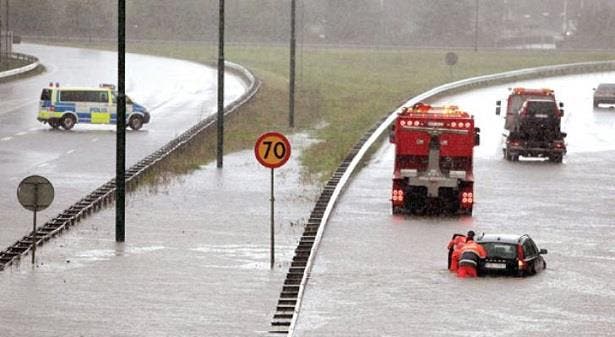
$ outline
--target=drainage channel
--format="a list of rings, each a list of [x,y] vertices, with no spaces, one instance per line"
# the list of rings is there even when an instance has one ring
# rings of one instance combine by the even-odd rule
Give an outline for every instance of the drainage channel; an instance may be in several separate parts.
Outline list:
[[[298,303],[300,295],[301,285],[306,276],[306,270],[308,267],[308,261],[312,255],[316,253],[316,249],[313,249],[320,227],[323,222],[323,216],[330,202],[334,202],[331,198],[340,180],[348,168],[351,162],[369,138],[388,117],[385,117],[369,130],[365,134],[352,148],[345,159],[341,163],[324,187],[316,203],[304,228],[304,231],[295,250],[295,254],[292,260],[278,300],[269,331],[269,333],[279,335],[288,335],[290,327],[298,310]]]
[[[0,252],[0,271],[4,270],[9,266],[19,261],[21,257],[28,254],[32,248],[33,242],[38,246],[42,245],[88,216],[102,209],[112,203],[115,199],[116,184],[114,178],[105,183],[49,221],[32,232],[26,235],[4,250]],[[149,172],[159,163],[177,150],[187,145],[190,141],[203,132],[216,131],[216,115],[214,114],[196,124],[156,151],[129,168],[125,173],[126,189],[129,190],[136,187],[139,179]],[[247,70],[240,67],[239,71],[245,71],[244,77],[249,81],[249,87],[243,95],[225,108],[224,115],[226,117],[240,106],[253,97],[260,87],[260,81],[256,80]]]

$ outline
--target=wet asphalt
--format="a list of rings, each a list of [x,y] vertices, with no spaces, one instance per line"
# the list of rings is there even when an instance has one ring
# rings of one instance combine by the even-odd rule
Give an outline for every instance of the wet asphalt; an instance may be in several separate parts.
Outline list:
[[[482,134],[481,144],[475,151],[475,189],[476,203],[473,217],[419,217],[390,215],[390,194],[394,149],[390,143],[379,144],[376,154],[353,180],[340,201],[326,229],[309,281],[296,327],[295,336],[582,336],[609,336],[615,327],[615,287],[613,281],[615,274],[615,179],[612,174],[615,163],[615,109],[592,109],[592,87],[613,78],[614,74],[588,75],[519,82],[443,98],[435,103],[455,104],[475,115]],[[562,165],[523,158],[519,163],[502,160],[501,143],[503,120],[495,115],[495,100],[507,98],[507,88],[517,86],[555,88],[556,98],[565,102],[564,131],[568,133],[568,153]],[[446,246],[453,233],[464,233],[471,229],[479,233],[500,233],[529,234],[540,247],[548,250],[546,272],[527,278],[489,277],[474,279],[460,279],[447,271]]]
[[[47,177],[54,186],[56,199],[47,210],[39,212],[38,218],[41,223],[51,218],[115,176],[115,151],[116,133],[114,125],[78,124],[70,131],[52,129],[36,120],[41,90],[51,82],[64,86],[83,86],[96,87],[101,83],[117,83],[117,53],[81,49],[22,44],[17,51],[37,56],[46,68],[46,72],[31,78],[0,84],[0,190],[0,194],[7,197],[0,198],[0,246],[6,247],[32,230],[32,213],[20,207],[15,193],[19,182],[28,175],[36,174]],[[215,113],[217,102],[216,70],[195,63],[151,56],[126,54],[126,93],[135,101],[145,106],[151,113],[151,122],[138,131],[126,130],[126,159],[127,168],[156,150],[203,118]],[[225,84],[226,101],[230,102],[240,96],[245,90],[245,85],[235,76],[227,76]]]
[[[310,278],[296,328],[296,336],[467,336],[546,336],[609,335],[614,328],[615,290],[611,281],[615,275],[613,177],[615,111],[591,109],[591,84],[609,77],[592,75],[523,83],[553,87],[566,105],[564,128],[568,133],[568,153],[562,165],[524,160],[515,164],[502,160],[499,140],[503,121],[494,115],[495,100],[505,98],[506,87],[478,90],[446,99],[475,114],[483,135],[482,145],[475,150],[476,204],[473,217],[400,217],[389,214],[393,147],[382,142],[371,160],[352,180],[328,224]],[[9,336],[244,336],[265,335],[296,243],[319,191],[316,183],[302,181],[297,156],[311,141],[302,135],[292,136],[293,155],[288,164],[275,171],[276,264],[269,270],[269,171],[256,163],[251,150],[226,155],[222,171],[210,164],[158,187],[142,188],[128,196],[126,244],[114,243],[114,213],[112,208],[94,215],[39,250],[35,269],[26,261],[0,274],[0,288],[5,299],[0,306],[0,330]],[[547,272],[528,278],[484,278],[460,281],[446,270],[446,244],[452,233],[467,231],[529,233],[541,248],[549,249]]]

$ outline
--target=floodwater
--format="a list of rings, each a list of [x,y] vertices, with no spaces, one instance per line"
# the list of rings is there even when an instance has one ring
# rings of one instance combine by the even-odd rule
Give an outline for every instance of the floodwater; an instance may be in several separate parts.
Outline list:
[[[19,205],[16,195],[17,186],[22,179],[32,174],[45,175],[54,186],[55,198],[51,206],[37,215],[41,224],[48,220],[115,176],[115,159],[116,127],[112,125],[77,124],[71,131],[54,130],[36,120],[41,90],[48,86],[49,82],[58,83],[61,87],[74,86],[97,87],[100,83],[117,83],[117,53],[70,48],[23,44],[19,46],[19,52],[37,56],[47,69],[43,74],[22,80],[0,84],[0,152],[0,194],[6,197],[0,198],[0,246],[6,247],[32,230],[32,214]],[[217,70],[196,63],[144,55],[126,54],[126,92],[134,101],[143,105],[151,112],[151,121],[138,131],[126,130],[126,161],[128,167],[155,151],[172,139],[201,120],[217,111]],[[227,104],[236,99],[246,90],[246,85],[236,76],[228,75],[225,82],[225,100]]]
[[[592,87],[615,76],[611,73],[527,81],[446,97],[435,103],[456,104],[475,115],[483,137],[475,155],[475,187],[476,203],[473,217],[419,217],[390,215],[390,194],[394,149],[391,144],[382,143],[369,163],[352,181],[338,204],[326,229],[307,287],[294,336],[603,336],[612,335],[615,328],[615,245],[615,179],[612,174],[615,163],[615,110],[592,108]],[[562,165],[532,159],[509,163],[502,159],[500,138],[504,119],[495,116],[495,100],[507,98],[507,88],[516,86],[555,88],[556,98],[565,102],[564,131],[568,133],[567,142],[569,151]],[[546,272],[527,278],[488,277],[476,279],[459,279],[447,271],[447,244],[453,233],[464,233],[471,229],[479,233],[528,233],[540,248],[548,249]]]
[[[300,134],[290,138],[294,153],[286,165],[274,171],[275,218],[275,267],[270,270],[270,169],[260,166],[250,150],[225,156],[224,169],[217,169],[214,163],[202,167],[193,173],[176,179],[166,185],[142,189],[127,196],[126,243],[117,245],[114,240],[114,209],[108,209],[95,214],[37,250],[37,267],[32,269],[29,255],[20,264],[0,273],[0,284],[3,300],[0,304],[0,335],[15,337],[38,336],[245,336],[266,335],[282,284],[303,227],[316,200],[318,189],[302,181],[297,156],[311,141]]]

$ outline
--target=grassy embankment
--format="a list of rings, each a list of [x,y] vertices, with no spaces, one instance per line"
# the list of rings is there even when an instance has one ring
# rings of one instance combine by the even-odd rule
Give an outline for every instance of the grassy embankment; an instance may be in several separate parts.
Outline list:
[[[400,105],[411,97],[443,83],[474,76],[536,66],[609,59],[613,56],[605,52],[517,51],[457,51],[459,60],[452,73],[444,61],[445,50],[387,49],[380,50],[372,49],[305,48],[297,53],[297,81],[295,130],[288,130],[288,49],[282,47],[226,46],[226,59],[243,65],[253,71],[264,83],[256,98],[240,109],[240,113],[225,124],[225,153],[251,148],[259,134],[272,129],[287,133],[298,131],[307,131],[315,138],[322,140],[304,152],[300,159],[306,170],[306,177],[319,177],[326,180],[359,137],[380,118]],[[132,52],[159,55],[211,64],[216,61],[217,48],[201,44],[175,43],[129,43],[126,48]],[[210,135],[178,156],[162,170],[179,173],[189,171],[200,165],[215,159],[215,135]]]

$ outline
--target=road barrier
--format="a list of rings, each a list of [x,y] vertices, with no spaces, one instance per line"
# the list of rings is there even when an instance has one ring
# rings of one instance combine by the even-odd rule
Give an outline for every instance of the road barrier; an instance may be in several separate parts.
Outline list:
[[[407,100],[405,104],[390,113],[378,122],[362,136],[339,166],[325,186],[313,210],[297,247],[281,292],[271,324],[270,333],[293,336],[296,323],[300,311],[302,298],[308,281],[318,247],[330,215],[337,201],[347,184],[351,176],[370,148],[389,127],[403,108],[436,97],[493,85],[523,80],[583,73],[615,71],[615,61],[601,61],[532,68],[471,78],[442,85]]]
[[[111,204],[115,199],[115,177],[99,187],[89,194],[37,229],[36,232],[32,232],[20,239],[0,253],[0,271],[18,261],[31,250],[33,241],[39,246],[77,223],[81,220]],[[135,188],[140,178],[150,171],[158,164],[165,160],[174,152],[185,147],[200,134],[211,131],[216,131],[216,113],[202,120],[154,152],[127,169],[125,175],[127,188]],[[225,62],[228,71],[238,75],[248,87],[245,93],[236,100],[227,105],[224,110],[224,116],[227,117],[235,112],[242,105],[250,100],[256,93],[260,87],[260,81],[254,77],[252,73],[243,67],[233,63]]]
[[[28,72],[34,69],[39,66],[40,63],[37,57],[20,53],[9,53],[9,57],[13,59],[18,60],[26,61],[28,64],[22,67],[9,70],[8,71],[0,72],[0,79]]]

